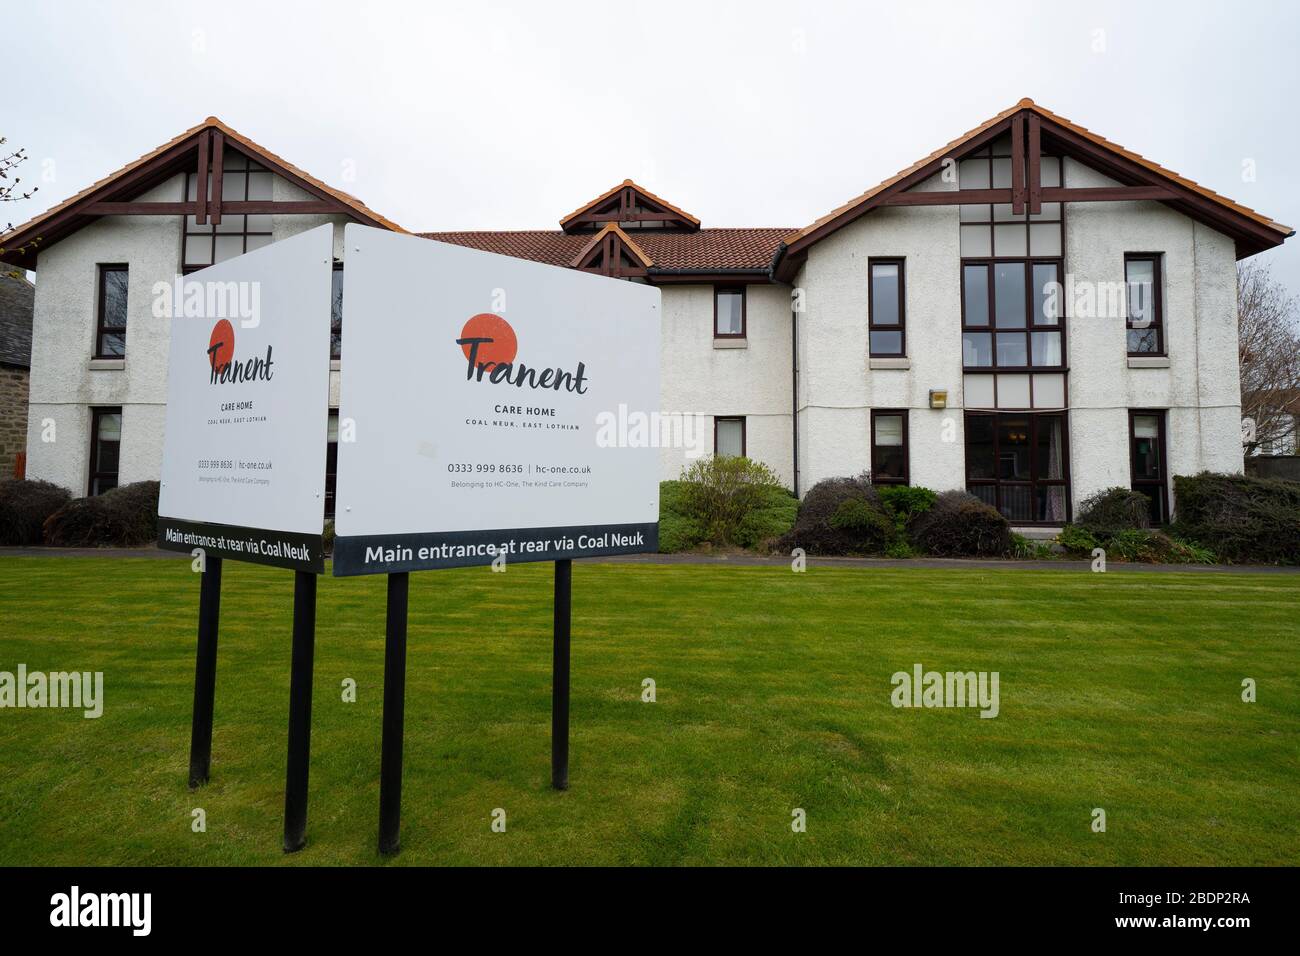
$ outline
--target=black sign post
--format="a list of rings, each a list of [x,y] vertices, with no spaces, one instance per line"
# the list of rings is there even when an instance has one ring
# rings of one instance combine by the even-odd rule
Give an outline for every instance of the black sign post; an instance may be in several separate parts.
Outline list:
[[[571,603],[572,559],[561,559],[554,564],[553,665],[551,746],[552,752],[552,787],[557,790],[567,790],[569,771],[568,763],[569,743]]]
[[[292,647],[283,848],[286,853],[296,852],[306,845],[307,799],[310,753],[310,734],[317,586],[317,575],[311,572],[295,571]]]
[[[403,572],[387,575],[387,601],[381,756],[379,852],[388,856],[400,850],[400,822],[404,721],[404,709],[409,573]]]
[[[208,782],[210,771],[216,673],[216,658],[219,621],[222,560],[219,556],[206,559],[201,579],[189,777],[189,788],[194,789]]]

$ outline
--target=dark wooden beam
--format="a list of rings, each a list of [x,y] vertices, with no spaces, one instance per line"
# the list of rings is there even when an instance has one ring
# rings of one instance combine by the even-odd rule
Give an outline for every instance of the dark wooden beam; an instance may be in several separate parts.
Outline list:
[[[222,208],[225,214],[319,214],[342,213],[349,211],[340,203],[320,200],[284,201],[240,201],[225,201]],[[132,202],[98,202],[89,204],[80,211],[85,215],[196,215],[194,202]]]
[[[206,225],[206,214],[209,167],[209,145],[210,135],[208,131],[204,129],[199,138],[195,205],[194,214],[198,225]]]
[[[1041,213],[1042,193],[1041,170],[1041,129],[1038,115],[1031,112],[1028,116],[1028,181],[1027,185],[1029,214],[1034,215]]]
[[[1025,189],[1025,158],[1024,123],[1020,114],[1012,117],[1011,128],[1011,168],[1012,214],[1018,216],[1024,214],[1026,198]]]
[[[1013,202],[1013,190],[1005,188],[943,191],[909,191],[886,196],[878,204],[882,206],[921,206],[983,204],[995,203],[1004,204]]]
[[[1165,186],[1119,186],[1117,187],[1045,187],[1041,189],[1042,201],[1053,202],[1137,201],[1144,200],[1171,200],[1177,198],[1177,191]]]
[[[1083,187],[1078,188],[1040,187],[1040,202],[1079,202],[1112,201],[1167,200],[1176,198],[1176,192],[1166,186]],[[991,204],[1014,204],[1014,189],[991,189],[897,193],[880,201],[880,206],[924,206],[947,205]]]
[[[224,134],[219,130],[213,130],[212,159],[212,197],[208,205],[208,210],[213,226],[221,224],[224,153]]]

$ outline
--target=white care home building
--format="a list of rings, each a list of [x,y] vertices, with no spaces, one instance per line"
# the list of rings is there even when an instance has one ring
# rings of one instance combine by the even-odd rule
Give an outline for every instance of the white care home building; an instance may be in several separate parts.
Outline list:
[[[661,450],[661,478],[675,478],[694,455],[719,452],[761,459],[800,495],[821,479],[871,472],[874,481],[968,490],[1001,510],[1015,526],[1061,526],[1088,495],[1112,485],[1146,492],[1159,521],[1171,515],[1172,476],[1206,470],[1240,472],[1243,463],[1236,336],[1236,261],[1281,244],[1292,230],[1187,180],[1025,99],[804,228],[715,228],[628,179],[543,230],[421,233],[426,237],[662,288],[662,410],[676,438]],[[330,221],[335,225],[336,277],[331,408],[337,405],[337,365],[346,360],[346,320],[339,303],[347,268],[341,228],[348,222],[405,231],[355,199],[299,169],[212,117],[0,239],[3,261],[37,271],[26,473],[86,495],[160,474],[169,319],[156,315],[154,289],[177,276]]]

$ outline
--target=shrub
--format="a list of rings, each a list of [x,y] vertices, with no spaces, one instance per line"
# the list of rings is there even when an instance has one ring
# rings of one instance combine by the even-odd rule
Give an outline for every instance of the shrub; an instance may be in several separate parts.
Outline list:
[[[1050,558],[1053,554],[1051,546],[1045,542],[1033,540],[1014,532],[1010,536],[1010,545],[1008,551],[1008,556],[1015,559],[1030,560]]]
[[[1145,529],[1150,526],[1150,501],[1145,495],[1127,488],[1114,487],[1092,495],[1083,502],[1075,523],[1094,533],[1108,534],[1126,530]]]
[[[704,513],[695,511],[702,505],[703,498],[689,480],[660,482],[659,552],[669,553],[689,550],[702,544],[724,545],[730,543],[748,548],[759,548],[771,544],[792,527],[799,503],[791,493],[777,485],[764,485],[756,489],[747,489],[745,494],[751,505],[730,533],[730,540],[713,534],[721,525],[708,523]]]
[[[1232,562],[1278,564],[1300,564],[1300,482],[1209,473],[1192,476],[1176,476],[1174,482],[1177,511],[1173,532],[1183,542],[1210,549],[1221,559]]]
[[[145,481],[118,487],[98,496],[72,500],[47,518],[44,524],[44,536],[47,544],[66,547],[136,546],[152,542],[156,537],[159,482]]]
[[[335,523],[333,519],[327,519],[323,524],[322,545],[323,552],[327,555],[332,555],[336,535],[335,530]]]
[[[810,554],[836,555],[883,552],[893,538],[893,521],[885,512],[878,492],[866,474],[854,478],[844,477],[823,480],[809,489],[799,506],[797,519],[792,530],[778,542],[779,549],[787,552],[800,547]]]
[[[71,495],[67,490],[50,482],[35,480],[14,479],[0,482],[0,544],[17,546],[42,544],[43,538],[43,526],[46,519],[70,501]]]
[[[1057,536],[1056,540],[1067,553],[1073,556],[1085,556],[1090,557],[1094,549],[1100,546],[1098,539],[1089,531],[1077,525],[1071,524],[1065,526]]]
[[[665,514],[661,511],[659,525],[659,553],[671,553],[689,550],[703,542],[706,536],[704,528],[696,520],[680,514],[670,513]]]
[[[921,550],[937,556],[1001,556],[1007,553],[1011,545],[1009,522],[998,511],[966,491],[949,491],[938,495],[933,505],[912,523],[912,543]]]
[[[799,502],[788,490],[778,487],[765,490],[757,506],[748,512],[737,527],[733,541],[742,547],[772,550],[779,538],[790,531],[796,520]]]
[[[701,458],[684,470],[681,480],[684,500],[679,512],[695,519],[703,526],[710,541],[718,546],[737,543],[737,535],[741,524],[752,511],[769,506],[775,494],[787,495],[774,472],[768,466],[744,457],[716,455]]]
[[[901,485],[884,485],[877,489],[884,508],[893,515],[902,519],[904,524],[908,523],[931,508],[937,499],[937,493],[925,487]]]

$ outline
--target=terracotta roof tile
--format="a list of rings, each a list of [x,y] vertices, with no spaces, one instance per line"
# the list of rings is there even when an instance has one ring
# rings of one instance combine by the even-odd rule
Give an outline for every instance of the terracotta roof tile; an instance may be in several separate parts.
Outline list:
[[[636,183],[630,179],[626,179],[621,183],[616,185],[573,211],[560,220],[560,224],[564,226],[581,214],[609,198],[622,189],[630,187],[639,192],[653,202],[676,214],[682,219],[697,226],[701,223],[699,219],[653,193]]]
[[[759,271],[768,269],[781,239],[790,232],[790,228],[719,228],[685,232],[633,230],[626,233],[652,262],[652,268],[659,270],[738,270]],[[525,230],[521,231],[476,231],[419,233],[422,237],[544,263],[568,266],[592,240],[592,233],[568,234],[558,230]]]

